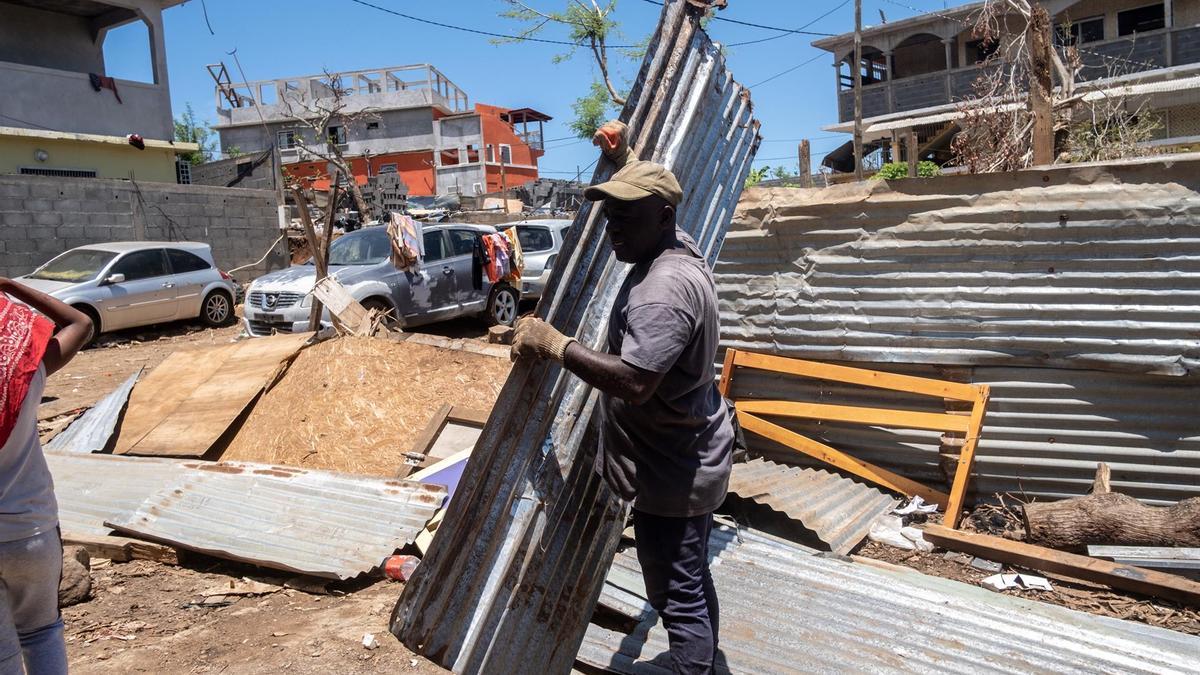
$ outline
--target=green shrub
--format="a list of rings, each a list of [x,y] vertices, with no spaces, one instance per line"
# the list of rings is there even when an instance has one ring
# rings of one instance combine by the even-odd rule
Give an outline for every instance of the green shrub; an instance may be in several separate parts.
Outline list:
[[[908,167],[907,163],[901,162],[894,162],[883,165],[877,173],[872,177],[873,179],[892,180],[904,178],[908,177]],[[917,175],[921,178],[926,178],[938,176],[941,172],[939,166],[934,162],[926,160],[927,161],[920,161],[917,166]]]

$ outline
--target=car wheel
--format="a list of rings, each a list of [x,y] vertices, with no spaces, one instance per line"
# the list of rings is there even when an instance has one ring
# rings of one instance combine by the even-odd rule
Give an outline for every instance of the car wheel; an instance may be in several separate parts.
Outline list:
[[[491,293],[487,307],[486,318],[489,324],[493,326],[498,325],[511,326],[515,323],[518,313],[518,306],[519,298],[517,293],[511,286],[497,286]]]
[[[361,302],[362,306],[369,312],[373,310],[384,316],[383,325],[390,330],[401,330],[402,326],[393,309],[385,300],[376,297],[366,299]]]
[[[95,344],[98,339],[101,332],[101,325],[99,315],[95,309],[87,305],[74,305],[74,308],[87,315],[91,322],[92,326],[92,330],[88,339],[85,343],[85,347]]]
[[[231,297],[224,291],[213,291],[203,300],[200,317],[199,317],[204,324],[210,327],[219,327],[228,323],[233,313]]]

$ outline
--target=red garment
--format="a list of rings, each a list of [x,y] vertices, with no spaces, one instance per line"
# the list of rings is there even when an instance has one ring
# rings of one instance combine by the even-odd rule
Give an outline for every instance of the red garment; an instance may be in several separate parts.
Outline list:
[[[6,443],[15,425],[31,381],[41,361],[54,329],[52,322],[26,305],[11,300],[0,293],[0,379],[0,444]]]

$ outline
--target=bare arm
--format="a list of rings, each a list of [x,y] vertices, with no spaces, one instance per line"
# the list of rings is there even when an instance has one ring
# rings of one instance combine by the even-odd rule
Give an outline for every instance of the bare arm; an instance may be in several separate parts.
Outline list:
[[[93,327],[90,318],[78,310],[48,295],[12,281],[6,278],[0,278],[0,291],[27,304],[47,317],[56,324],[56,332],[48,344],[42,360],[47,375],[54,373],[71,360],[78,351],[90,338]]]
[[[656,373],[633,366],[625,362],[619,356],[593,351],[573,341],[566,349],[563,362],[566,368],[592,386],[611,396],[639,405],[646,403],[657,390],[664,376],[664,373]]]

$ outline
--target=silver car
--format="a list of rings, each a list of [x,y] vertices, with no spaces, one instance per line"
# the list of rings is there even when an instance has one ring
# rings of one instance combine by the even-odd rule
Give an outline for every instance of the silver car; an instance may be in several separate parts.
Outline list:
[[[479,315],[492,325],[513,325],[522,291],[506,282],[491,285],[484,274],[481,279],[473,274],[473,249],[478,236],[497,232],[494,227],[468,224],[437,223],[423,225],[425,257],[417,272],[399,271],[391,262],[391,245],[385,227],[371,226],[341,236],[331,244],[329,254],[330,273],[366,308],[390,312],[397,325],[409,327],[470,315]],[[253,336],[308,331],[312,299],[311,292],[316,282],[315,267],[309,262],[267,274],[254,281],[248,289],[243,313],[246,329]],[[322,325],[330,325],[329,311],[325,310],[321,319]]]
[[[562,219],[546,219],[540,220],[522,221],[499,226],[503,229],[515,226],[522,250],[525,265],[522,275],[523,298],[539,299],[545,288],[565,236],[573,221]]]
[[[209,244],[193,242],[114,242],[87,245],[64,252],[28,275],[16,278],[16,282],[46,293],[82,311],[90,317],[96,327],[95,335],[104,332],[177,320],[198,318],[209,326],[223,325],[232,318],[236,287],[230,276],[217,268]]]

